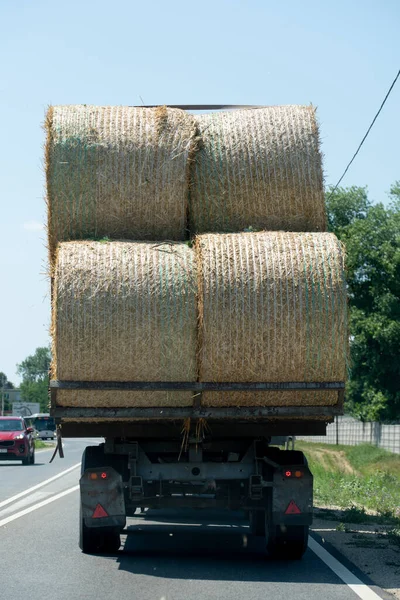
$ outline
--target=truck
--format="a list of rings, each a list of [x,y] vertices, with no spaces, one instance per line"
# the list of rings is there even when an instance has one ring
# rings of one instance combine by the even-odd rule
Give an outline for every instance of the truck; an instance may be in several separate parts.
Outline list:
[[[229,381],[80,381],[54,379],[50,381],[50,413],[55,419],[57,430],[57,449],[62,457],[61,437],[102,437],[105,441],[99,445],[86,447],[81,461],[79,528],[79,545],[84,553],[118,551],[129,518],[139,509],[178,509],[243,511],[248,520],[250,533],[264,540],[266,554],[275,558],[300,559],[306,551],[313,510],[313,477],[303,453],[287,445],[283,448],[276,445],[298,436],[326,435],[326,427],[343,408],[345,381],[297,381],[282,377],[282,381],[237,382]],[[238,392],[273,393],[277,391],[298,392],[328,391],[337,397],[337,402],[330,401],[328,406],[309,406],[306,402],[296,406],[234,406],[206,406],[202,404],[202,394],[209,392],[233,393]],[[122,390],[143,394],[160,391],[192,393],[193,406],[106,406],[100,401],[96,407],[95,394],[115,392],[117,396]],[[169,107],[192,111],[250,108],[233,105],[169,105]],[[76,400],[80,391],[91,393],[90,406],[78,406]],[[65,404],[65,390],[70,390],[75,399],[73,406]],[[64,394],[64,401],[58,402],[58,393]]]
[[[61,437],[104,437],[104,443],[86,448],[82,456],[80,486],[79,545],[84,554],[118,551],[128,518],[133,516],[138,508],[161,509],[169,508],[218,509],[229,511],[244,511],[249,521],[251,535],[263,537],[268,556],[276,558],[300,559],[307,548],[309,527],[312,523],[313,503],[313,477],[303,453],[292,449],[282,449],[274,445],[275,436],[325,435],[327,424],[343,409],[344,382],[267,382],[253,383],[69,381],[52,380],[50,384],[51,412],[57,422],[58,446],[62,454]],[[195,398],[193,407],[100,408],[66,407],[57,405],[57,393],[60,389],[79,390],[192,390]],[[253,391],[300,390],[337,390],[338,404],[328,407],[295,406],[253,407],[201,407],[201,393],[207,391]]]

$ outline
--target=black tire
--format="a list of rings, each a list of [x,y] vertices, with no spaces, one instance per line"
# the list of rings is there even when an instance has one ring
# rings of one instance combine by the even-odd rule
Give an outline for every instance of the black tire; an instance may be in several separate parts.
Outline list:
[[[31,455],[28,455],[28,456],[22,459],[22,465],[26,466],[31,464]]]
[[[31,456],[30,459],[30,464],[33,465],[35,464],[35,450],[34,448]]]
[[[103,444],[98,446],[90,446],[86,447],[82,455],[81,470],[82,475],[87,468],[105,467],[104,445]]]
[[[99,534],[98,529],[89,528],[85,525],[81,507],[80,506],[79,517],[79,546],[81,550],[85,553],[92,553],[101,552],[102,545],[101,542],[101,537]]]
[[[121,543],[120,533],[118,529],[114,528],[90,528],[85,525],[81,509],[80,510],[79,519],[80,523],[79,536],[79,546],[82,552],[90,554],[110,553],[114,553],[119,550]]]
[[[307,466],[307,461],[305,456],[302,451],[292,450],[285,450],[280,451],[277,463],[283,466],[288,465],[302,465]]]
[[[297,560],[301,559],[307,549],[308,542],[309,526],[288,526],[286,527],[276,526],[273,531],[269,533],[267,531],[267,548],[268,554],[271,558],[283,560]]]
[[[251,535],[258,536],[266,536],[266,510],[250,510],[249,513],[250,531]]]
[[[103,549],[104,547],[104,552],[111,553],[119,552],[118,551],[121,545],[121,540],[120,533],[118,529],[113,529],[106,532],[104,538]]]

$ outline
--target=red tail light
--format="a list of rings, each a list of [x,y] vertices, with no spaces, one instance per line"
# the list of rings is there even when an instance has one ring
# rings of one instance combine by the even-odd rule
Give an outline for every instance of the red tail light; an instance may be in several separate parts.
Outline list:
[[[304,472],[300,470],[290,471],[292,470],[288,470],[284,472],[285,477],[290,478],[292,477],[299,478],[303,477],[304,473]]]

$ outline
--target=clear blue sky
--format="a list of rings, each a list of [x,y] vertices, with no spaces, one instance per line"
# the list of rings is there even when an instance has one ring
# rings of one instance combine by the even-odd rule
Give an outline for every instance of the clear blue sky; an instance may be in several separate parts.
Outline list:
[[[325,161],[326,184],[336,182],[365,132],[400,66],[399,49],[400,3],[396,0],[277,1],[263,0],[142,1],[128,0],[70,0],[64,3],[51,0],[0,0],[0,104],[1,126],[0,164],[1,219],[0,252],[1,293],[0,368],[16,383],[16,365],[39,346],[47,344],[50,312],[44,231],[41,227],[45,220],[42,123],[47,104],[141,104],[140,96],[146,104],[190,103],[315,104],[318,108]],[[391,183],[400,178],[400,167],[398,145],[400,137],[400,81],[392,94],[361,152],[341,185],[368,185],[371,199],[386,202]]]

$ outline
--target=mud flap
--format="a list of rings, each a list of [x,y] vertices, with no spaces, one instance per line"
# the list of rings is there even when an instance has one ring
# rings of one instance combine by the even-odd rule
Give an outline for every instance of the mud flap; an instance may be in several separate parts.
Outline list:
[[[80,487],[82,514],[86,527],[92,528],[107,527],[123,529],[126,523],[126,514],[123,485],[121,476],[116,470],[111,467],[105,467],[101,468],[93,468],[85,470],[80,480]]]
[[[307,466],[303,465],[299,466],[286,466],[278,470],[274,474],[272,504],[272,520],[273,524],[286,526],[299,525],[310,525],[312,522],[313,500],[313,477]],[[288,476],[285,473],[295,473],[296,471],[302,473],[302,477]]]

